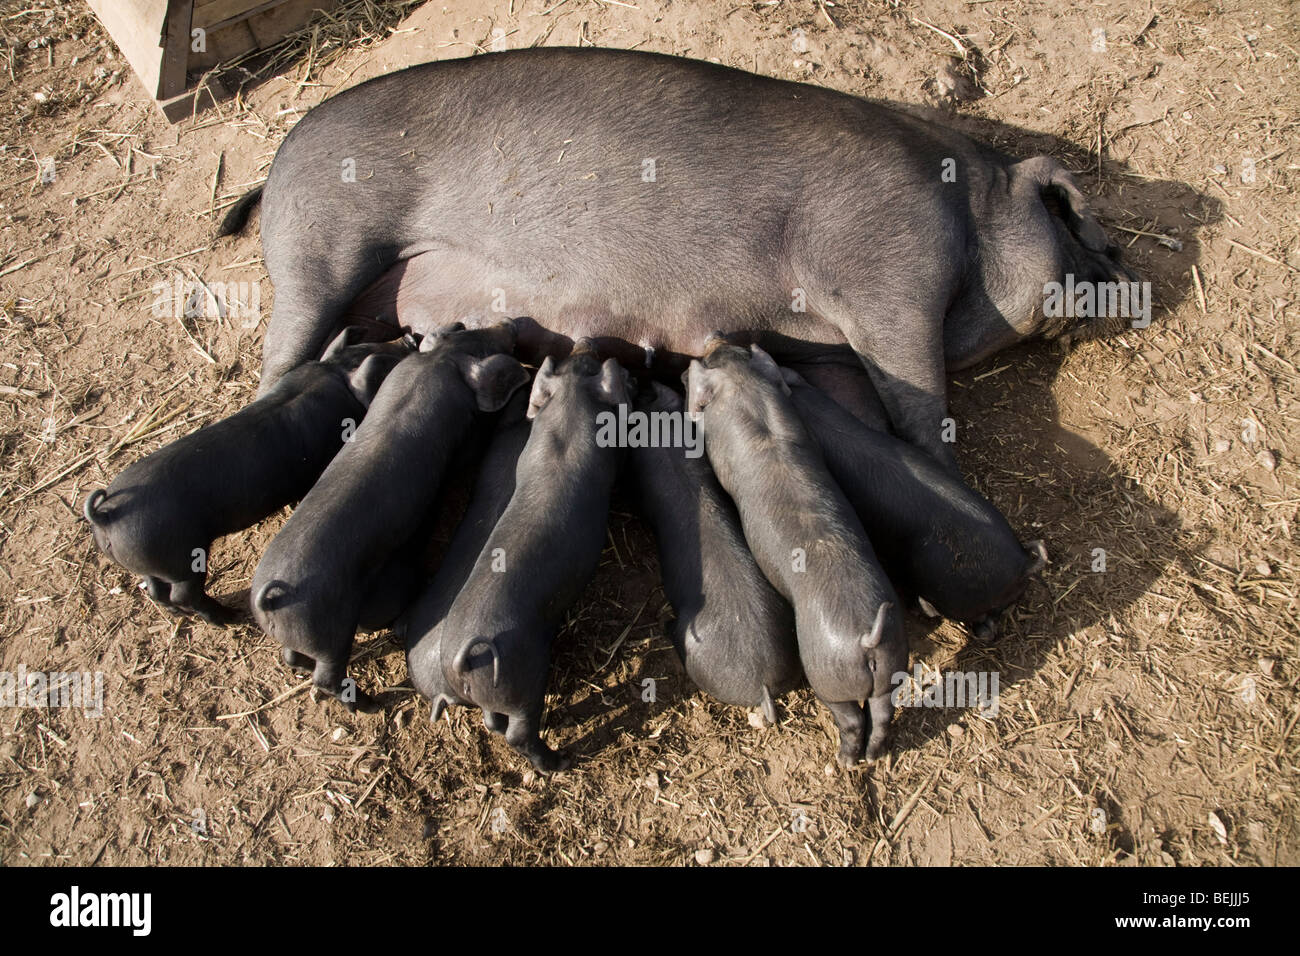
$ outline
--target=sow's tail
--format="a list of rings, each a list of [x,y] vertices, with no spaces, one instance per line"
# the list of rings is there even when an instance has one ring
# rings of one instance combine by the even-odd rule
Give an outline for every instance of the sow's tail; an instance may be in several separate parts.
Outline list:
[[[260,184],[240,198],[228,211],[216,233],[217,237],[222,237],[241,233],[245,227],[254,207],[260,203],[264,187]]]
[[[106,516],[98,512],[98,507],[107,496],[106,490],[101,488],[96,490],[89,495],[83,506],[83,514],[86,520],[93,526],[99,526],[105,522]]]

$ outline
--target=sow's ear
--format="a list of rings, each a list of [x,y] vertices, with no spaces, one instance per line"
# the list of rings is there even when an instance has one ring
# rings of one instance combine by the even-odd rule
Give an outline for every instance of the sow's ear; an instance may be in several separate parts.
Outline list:
[[[537,371],[532,388],[526,418],[531,421],[550,400],[557,388],[558,384],[553,357],[547,356]]]
[[[342,350],[357,342],[360,336],[360,329],[355,326],[347,326],[332,340],[321,357],[321,361],[329,361],[337,357]]]
[[[696,414],[702,411],[715,397],[717,386],[717,370],[708,369],[697,360],[693,360],[690,364],[687,375],[687,409],[689,413]]]
[[[390,354],[380,353],[369,355],[347,376],[355,396],[367,410],[386,378],[400,360],[399,358]]]
[[[473,359],[467,356],[458,356],[457,361],[463,378],[475,394],[479,411],[494,412],[503,408],[513,393],[528,382],[528,373],[516,359],[503,354],[495,354],[483,359]]]
[[[628,374],[615,359],[609,358],[602,363],[600,375],[595,390],[597,397],[603,402],[615,405],[628,403]]]
[[[751,367],[764,378],[778,385],[786,396],[790,395],[791,391],[782,374],[781,370],[769,353],[756,345],[751,345]]]

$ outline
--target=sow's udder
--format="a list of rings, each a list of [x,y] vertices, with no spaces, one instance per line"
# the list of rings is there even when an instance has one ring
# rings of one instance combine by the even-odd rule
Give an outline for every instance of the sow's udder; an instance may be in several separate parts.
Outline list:
[[[445,252],[429,252],[397,263],[353,301],[344,321],[366,324],[378,319],[424,335],[457,320],[471,329],[493,325],[507,317],[529,319],[519,323],[515,354],[521,361],[537,365],[548,355],[558,360],[567,356],[577,338],[590,337],[603,357],[613,357],[630,369],[653,368],[656,374],[676,376],[685,370],[691,358],[702,355],[711,332],[751,332],[753,340],[788,358],[798,358],[790,352],[817,352],[822,346],[845,348],[846,341],[839,330],[810,314],[789,311],[786,293],[773,289],[769,296],[739,305],[704,298],[684,306],[680,291],[665,288],[663,298],[632,306],[620,304],[618,290],[581,288],[558,280],[542,283],[511,281],[510,276],[485,275],[483,269]]]

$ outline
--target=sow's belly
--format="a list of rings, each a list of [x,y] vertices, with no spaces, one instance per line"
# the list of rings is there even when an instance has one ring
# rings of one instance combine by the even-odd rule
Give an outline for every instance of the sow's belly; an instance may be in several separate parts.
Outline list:
[[[367,324],[377,321],[425,334],[458,320],[471,329],[521,317],[516,356],[535,365],[548,355],[558,359],[567,356],[576,338],[591,337],[602,355],[616,358],[629,369],[650,369],[655,377],[680,375],[692,358],[702,354],[705,342],[714,331],[728,332],[738,344],[757,342],[778,357],[790,360],[848,347],[840,331],[810,312],[793,312],[789,295],[774,282],[686,289],[674,285],[668,269],[661,282],[631,281],[617,275],[567,279],[581,269],[556,262],[554,274],[538,278],[523,275],[509,266],[491,265],[464,251],[423,252],[394,266],[353,301],[344,322]]]

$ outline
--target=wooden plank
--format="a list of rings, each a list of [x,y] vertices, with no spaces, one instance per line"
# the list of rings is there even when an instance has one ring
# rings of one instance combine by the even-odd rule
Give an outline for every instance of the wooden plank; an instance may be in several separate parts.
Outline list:
[[[195,5],[195,25],[214,31],[285,3],[290,0],[211,0],[206,5]]]
[[[338,0],[273,0],[272,5],[235,18],[208,29],[206,53],[190,53],[190,73],[201,72],[220,62],[253,50],[271,45],[309,21],[316,11],[333,9]]]
[[[171,0],[167,17],[164,53],[158,91],[156,98],[161,100],[180,95],[188,85],[188,58],[190,54],[193,0]]]
[[[230,94],[213,80],[209,80],[200,90],[187,92],[173,98],[158,101],[158,105],[167,120],[172,123],[185,121],[209,108],[219,99],[224,99]]]
[[[89,4],[151,97],[158,98],[163,74],[165,31],[168,20],[170,0],[88,0]]]

